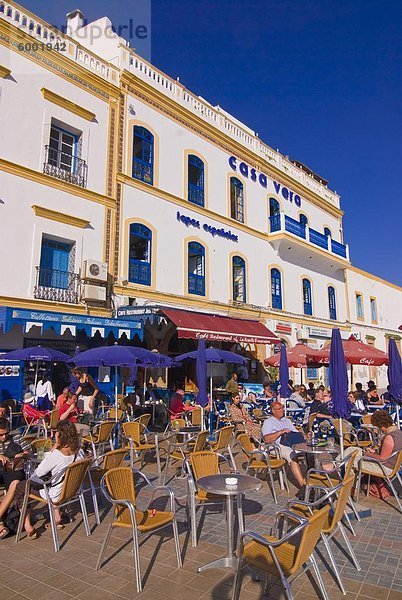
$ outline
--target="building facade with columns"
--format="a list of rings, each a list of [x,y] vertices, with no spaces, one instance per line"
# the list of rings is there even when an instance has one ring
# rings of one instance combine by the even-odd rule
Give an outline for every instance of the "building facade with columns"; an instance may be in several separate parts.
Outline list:
[[[111,34],[111,22],[106,18],[85,25],[79,10],[68,15],[68,35],[53,31],[45,22],[11,2],[0,2],[1,119],[3,135],[0,141],[0,166],[4,180],[2,225],[12,259],[0,267],[0,304],[70,313],[79,312],[121,320],[120,334],[132,319],[143,321],[146,346],[174,354],[196,344],[197,335],[223,342],[231,348],[241,347],[259,361],[272,352],[272,345],[246,322],[250,319],[263,325],[289,346],[301,340],[319,348],[330,338],[332,327],[339,327],[344,338],[352,334],[384,351],[391,336],[399,340],[401,288],[353,267],[343,231],[340,197],[329,188],[326,180],[298,161],[291,160],[261,141],[256,133],[220,108],[205,101],[140,57],[119,36]],[[244,320],[244,331],[237,331],[234,321],[220,319],[218,328],[235,331],[210,331],[207,324],[209,315]],[[358,378],[376,378],[379,386],[385,387],[385,369],[359,368]],[[47,49],[47,42],[66,46],[66,52]],[[93,28],[103,28],[104,34],[94,43]],[[103,280],[89,271],[91,265],[105,274]],[[77,291],[73,291],[68,273],[74,274]],[[262,372],[255,369],[254,378],[261,378]]]

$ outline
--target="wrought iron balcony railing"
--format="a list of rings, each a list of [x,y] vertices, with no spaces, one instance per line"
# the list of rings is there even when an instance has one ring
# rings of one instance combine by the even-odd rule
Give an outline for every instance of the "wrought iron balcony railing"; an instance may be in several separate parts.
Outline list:
[[[77,304],[79,300],[80,279],[78,274],[71,272],[64,271],[38,266],[36,269],[36,281],[34,289],[34,297],[38,299],[47,300]]]
[[[52,148],[48,144],[45,147],[45,159],[43,167],[43,171],[44,173],[61,180],[86,188],[87,184],[87,174],[88,168],[85,160],[71,154]]]

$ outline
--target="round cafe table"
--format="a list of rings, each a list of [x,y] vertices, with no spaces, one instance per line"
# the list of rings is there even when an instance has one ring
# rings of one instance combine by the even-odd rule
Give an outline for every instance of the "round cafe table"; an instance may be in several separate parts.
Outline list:
[[[293,445],[293,450],[297,452],[302,452],[306,454],[314,457],[314,466],[317,470],[319,467],[319,458],[326,454],[335,455],[339,454],[340,448],[337,444],[330,448],[328,445],[322,446],[313,446],[309,445],[305,442]]]
[[[233,547],[233,533],[234,527],[233,500],[234,496],[238,496],[239,520],[239,531],[243,533],[243,519],[241,503],[242,501],[242,495],[249,491],[258,490],[262,487],[262,481],[254,477],[240,474],[220,474],[203,477],[197,480],[197,486],[210,493],[226,497],[227,513],[226,517],[227,525],[227,556],[218,559],[210,562],[198,568],[198,572],[214,568],[237,568],[237,559]],[[229,478],[235,478],[237,482],[236,485],[228,485],[225,481]]]

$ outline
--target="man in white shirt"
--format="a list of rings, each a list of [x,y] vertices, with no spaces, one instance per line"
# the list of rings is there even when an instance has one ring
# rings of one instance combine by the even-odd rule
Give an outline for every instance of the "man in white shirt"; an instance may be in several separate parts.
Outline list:
[[[295,453],[291,447],[281,444],[280,441],[281,436],[290,432],[298,432],[291,420],[288,418],[284,417],[284,407],[280,402],[274,401],[271,406],[272,417],[265,420],[262,429],[262,435],[265,442],[278,445],[280,449],[281,455],[288,463],[293,475],[301,489],[306,483]]]

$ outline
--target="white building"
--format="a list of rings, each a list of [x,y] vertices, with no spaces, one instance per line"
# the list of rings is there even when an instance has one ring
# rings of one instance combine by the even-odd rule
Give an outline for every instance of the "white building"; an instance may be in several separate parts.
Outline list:
[[[327,182],[302,164],[291,161],[262,142],[254,132],[220,108],[195,95],[135,54],[121,38],[105,34],[92,42],[91,29],[111,30],[108,18],[82,28],[82,16],[77,10],[69,16],[70,35],[54,34],[67,51],[63,53],[40,47],[20,52],[13,42],[22,31],[24,43],[43,42],[47,24],[14,4],[0,1],[0,41],[2,138],[0,142],[0,168],[2,172],[2,226],[12,261],[2,261],[0,268],[0,303],[6,306],[20,306],[50,310],[70,313],[84,310],[107,317],[115,307],[119,317],[150,315],[144,331],[148,347],[171,352],[186,348],[177,338],[208,334],[204,313],[260,321],[291,346],[299,339],[320,347],[330,336],[332,327],[340,327],[343,337],[353,334],[385,351],[389,337],[399,339],[401,288],[351,266],[342,228],[342,213],[339,196],[328,188]],[[81,296],[68,297],[70,286],[64,286],[61,297],[53,297],[55,280],[40,280],[42,270],[75,272]],[[83,259],[107,263],[110,287],[106,282],[91,289],[82,287]],[[247,321],[242,332],[219,338],[240,342],[250,355],[260,359],[271,353],[271,347],[256,342],[265,340],[247,331]],[[62,269],[45,263],[43,246],[46,239],[71,245]],[[74,149],[67,152],[77,161],[66,166],[50,157],[45,147],[63,143],[62,134]],[[358,369],[359,378],[377,378],[379,386],[385,386],[385,369]],[[169,311],[170,307],[193,312],[193,326],[181,326],[180,316],[191,320],[191,316]],[[50,288],[48,300],[37,291],[44,287]]]

